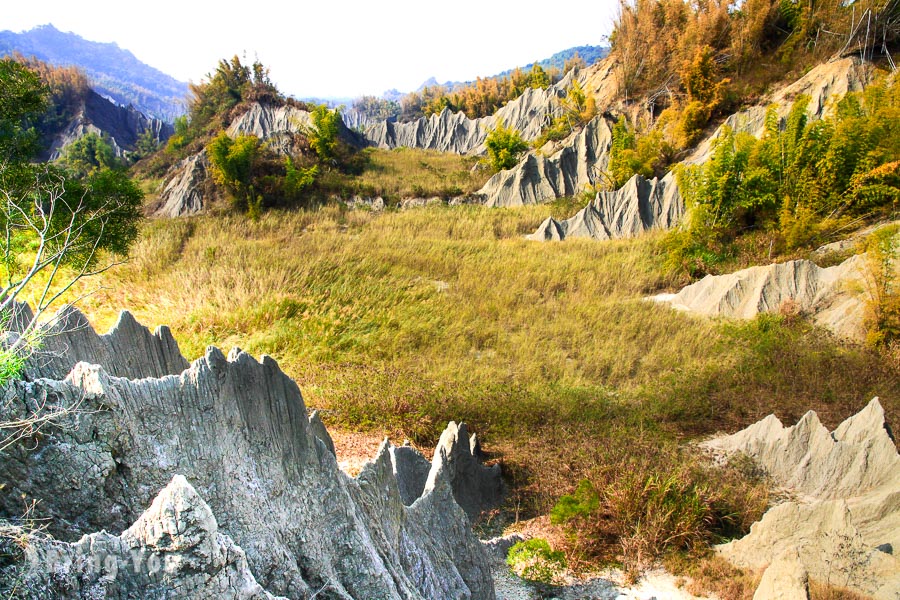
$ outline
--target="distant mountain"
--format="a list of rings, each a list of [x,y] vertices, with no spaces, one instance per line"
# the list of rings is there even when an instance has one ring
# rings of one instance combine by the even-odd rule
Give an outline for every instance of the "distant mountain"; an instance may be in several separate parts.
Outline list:
[[[574,47],[558,52],[548,58],[538,61],[537,64],[546,70],[552,68],[563,69],[566,61],[573,58],[577,54],[584,60],[587,66],[591,65],[607,56],[609,52],[609,46],[592,46],[588,45]],[[449,82],[440,83],[432,76],[420,85],[415,91],[420,92],[426,87],[442,86],[452,90],[467,85],[472,82]],[[512,68],[492,76],[489,78],[498,78],[510,75],[516,69]],[[535,63],[530,63],[523,66],[517,67],[524,71],[530,70]]]
[[[609,52],[609,46],[592,46],[588,45],[574,47],[558,52],[546,59],[538,61],[537,64],[546,70],[550,68],[556,68],[562,70],[566,61],[572,59],[577,54],[584,60],[587,66],[591,65],[607,56]],[[502,77],[510,74],[515,69],[510,69],[496,75],[495,77]],[[520,68],[523,70],[530,70],[534,63],[530,63]]]
[[[142,112],[170,122],[185,112],[184,101],[188,93],[188,85],[140,61],[130,51],[120,48],[116,43],[103,43],[88,41],[73,33],[60,32],[51,23],[20,33],[9,31],[0,31],[0,56],[18,52],[27,57],[32,56],[51,64],[64,66],[73,65],[80,67],[88,76],[94,89],[99,93],[124,106],[132,105]]]

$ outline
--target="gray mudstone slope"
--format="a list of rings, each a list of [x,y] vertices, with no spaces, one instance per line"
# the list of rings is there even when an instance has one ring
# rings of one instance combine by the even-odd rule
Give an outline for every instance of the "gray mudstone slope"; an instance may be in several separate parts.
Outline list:
[[[603,115],[594,118],[579,132],[572,135],[557,152],[548,157],[539,152],[531,152],[513,168],[496,173],[474,196],[487,207],[511,207],[549,202],[559,197],[577,195],[586,187],[598,183],[608,162],[608,155],[611,142],[611,128]]]
[[[742,454],[750,457],[779,485],[793,491],[797,498],[772,507],[744,538],[716,547],[723,556],[739,566],[775,570],[764,582],[792,580],[785,564],[795,564],[795,581],[803,581],[803,569],[813,578],[843,585],[877,599],[894,600],[900,595],[900,559],[895,554],[900,545],[900,458],[877,397],[857,414],[847,419],[830,433],[811,410],[793,427],[785,427],[772,415],[740,432],[707,442],[705,447],[727,456]],[[762,591],[758,598],[775,598],[780,596]]]
[[[264,592],[302,599],[320,590],[319,598],[494,598],[488,559],[454,493],[469,467],[455,467],[456,453],[438,450],[419,496],[400,496],[404,474],[395,475],[392,446],[386,441],[356,479],[340,471],[327,432],[318,417],[309,418],[300,391],[269,356],[259,361],[235,348],[227,357],[214,347],[179,374],[164,374],[179,367],[174,344],[166,329],[152,335],[123,313],[116,331],[101,337],[86,326],[70,334],[63,357],[39,367],[49,377],[10,383],[3,388],[3,421],[40,413],[54,406],[79,408],[29,444],[11,447],[0,456],[0,480],[9,483],[0,492],[1,515],[10,519],[21,513],[22,497],[40,499],[35,517],[49,519],[51,534],[61,541],[37,541],[26,568],[27,578],[44,597],[77,598],[85,585],[98,587],[109,598],[129,597],[128,590],[145,585],[148,574],[119,568],[117,578],[100,571],[85,576],[84,565],[94,550],[120,557],[124,549],[148,557],[176,553],[174,561],[201,561],[156,580],[159,597],[211,597],[198,580],[186,576],[199,570],[213,575],[210,585],[227,587],[232,597],[267,597]],[[173,495],[186,495],[201,532],[182,544],[149,535],[161,519],[142,515],[158,496]],[[43,547],[80,559],[60,565],[42,560]],[[59,378],[77,350],[101,365],[78,362],[64,379]],[[118,367],[118,358],[147,356],[147,363]],[[66,318],[73,322],[84,318],[70,310]],[[449,437],[465,429],[451,424]],[[78,538],[93,532],[99,532],[92,541]],[[240,580],[242,587],[231,589],[229,583]]]
[[[203,150],[184,159],[172,167],[164,178],[159,199],[153,211],[154,216],[173,217],[203,212],[209,192],[209,163],[204,149]],[[267,104],[254,103],[231,123],[226,131],[232,138],[241,135],[254,135],[279,154],[288,154],[293,150],[294,136],[312,124],[310,114],[306,111],[290,106],[275,107]],[[361,148],[367,146],[367,141],[359,134],[347,128],[341,120],[338,125],[338,137],[352,147]]]
[[[127,151],[134,151],[139,137],[149,130],[155,140],[161,143],[166,141],[174,131],[171,125],[158,119],[148,117],[133,107],[122,107],[93,91],[89,90],[76,113],[57,135],[52,142],[45,158],[49,160],[56,160],[65,154],[65,147],[91,132],[107,139],[117,157],[123,157]]]
[[[174,217],[199,213],[205,207],[205,197],[208,192],[206,184],[209,177],[209,163],[205,149],[180,161],[170,169],[162,185],[162,190],[152,214],[163,217]]]
[[[546,89],[527,88],[521,96],[511,101],[491,116],[471,119],[461,112],[454,113],[447,108],[439,114],[404,123],[388,120],[369,125],[365,130],[364,136],[372,146],[387,149],[406,147],[451,152],[459,154],[484,154],[486,135],[500,123],[517,130],[527,142],[539,136],[544,125],[560,112],[559,100],[565,96],[573,81],[574,72],[570,72],[562,80]]]
[[[604,240],[634,237],[652,229],[668,229],[674,227],[684,214],[684,205],[675,182],[674,175],[670,173],[661,179],[648,180],[636,174],[619,190],[608,192],[598,192],[594,200],[569,219],[561,220],[548,217],[533,234],[525,237],[537,241],[560,241],[570,238],[582,238]]]
[[[871,79],[873,72],[872,63],[861,61],[855,57],[846,57],[819,64],[795,82],[778,90],[757,105],[729,116],[725,121],[714,133],[699,144],[685,161],[688,165],[705,162],[711,156],[713,143],[725,126],[736,132],[746,132],[758,137],[765,131],[765,118],[769,106],[775,105],[777,114],[782,120],[788,115],[796,98],[801,95],[806,95],[811,99],[807,107],[807,116],[812,119],[820,118],[833,112],[839,99],[849,92],[862,90]]]
[[[540,152],[529,153],[516,167],[493,176],[476,195],[488,206],[515,206],[545,202],[564,196],[572,196],[599,182],[599,176],[607,166],[610,141],[609,128],[605,121],[601,127],[598,116],[585,130],[563,142],[562,148],[548,158]],[[812,97],[807,112],[811,118],[821,117],[833,109],[836,100],[847,92],[861,89],[870,77],[871,67],[853,58],[847,58],[819,65],[802,78],[767,98],[765,103],[730,116],[723,125],[758,136],[763,132],[768,105],[775,104],[778,116],[784,118],[790,110],[794,99],[802,93]],[[628,218],[630,209],[621,207],[642,206],[639,192],[630,182],[612,196],[600,197],[564,225],[557,221],[545,221],[531,238],[542,240],[563,239],[567,237],[595,237],[602,240],[620,236],[613,233],[625,229],[626,237],[641,228],[637,219]],[[583,85],[602,99],[612,100],[610,71],[613,63],[605,61],[584,74]],[[684,210],[672,173],[665,177],[667,193],[671,199],[668,212],[663,212],[653,226],[671,228],[679,223]],[[701,143],[684,162],[692,164],[705,162],[710,156],[714,141],[722,130],[721,126],[714,134]],[[649,214],[640,219],[646,229],[648,219]],[[626,222],[618,225],[617,220],[624,217]],[[578,235],[571,235],[569,231],[577,231]]]
[[[729,274],[716,276],[710,275],[674,294],[660,294],[649,299],[671,304],[674,308],[709,316],[720,316],[750,319],[763,312],[778,312],[787,302],[811,317],[813,322],[832,331],[837,335],[851,339],[861,339],[864,335],[864,323],[868,295],[866,283],[866,260],[864,255],[857,255],[833,267],[823,268],[806,259],[753,267]]]
[[[440,438],[431,463],[418,451],[408,446],[390,448],[391,460],[404,504],[411,505],[425,490],[436,486],[439,480],[444,479],[451,482],[454,498],[473,521],[483,512],[500,505],[505,495],[505,490],[498,463],[488,468],[480,460],[475,435],[469,436],[466,424],[450,422]]]

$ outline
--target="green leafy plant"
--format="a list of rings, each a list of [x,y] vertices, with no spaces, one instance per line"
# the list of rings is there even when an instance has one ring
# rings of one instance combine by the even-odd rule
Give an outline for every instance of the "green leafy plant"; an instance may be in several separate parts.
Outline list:
[[[316,107],[310,114],[312,124],[308,130],[308,134],[310,145],[323,163],[331,163],[335,161],[339,141],[338,136],[338,124],[340,120],[340,115],[338,111],[329,109],[323,104]]]
[[[564,524],[578,517],[587,517],[596,511],[600,505],[600,495],[589,480],[585,479],[578,484],[573,494],[561,496],[559,500],[550,512],[550,519],[552,524]]]
[[[894,225],[876,230],[866,242],[867,261],[866,285],[869,296],[866,342],[871,346],[878,347],[888,346],[900,338],[900,291],[897,280],[897,267],[900,226]]]
[[[789,250],[814,244],[831,232],[874,216],[887,215],[894,211],[900,198],[900,95],[894,82],[887,80],[870,85],[864,93],[849,93],[838,105],[835,115],[809,124],[807,114],[808,96],[798,96],[782,125],[774,107],[767,112],[765,132],[760,140],[724,127],[714,143],[710,160],[703,164],[683,167],[678,172],[679,187],[690,210],[687,230],[670,236],[674,251],[672,262],[681,265],[697,264],[698,254],[723,254],[738,236],[752,230],[770,231]]]
[[[101,136],[91,131],[65,147],[60,162],[69,172],[79,177],[83,177],[99,169],[119,168],[123,166],[121,161],[116,157],[114,151],[107,138]]]
[[[251,135],[242,135],[232,138],[223,131],[211,141],[207,148],[212,174],[216,183],[225,187],[234,199],[236,206],[246,209],[255,201],[257,195],[254,190],[252,178],[254,163],[260,152],[260,143],[258,137]]]
[[[507,563],[513,571],[522,578],[549,584],[561,582],[567,568],[565,554],[560,551],[554,551],[546,540],[539,538],[532,538],[528,540],[518,542],[509,549],[507,557]]]
[[[522,138],[520,133],[511,127],[507,127],[500,121],[495,128],[487,135],[486,142],[489,164],[494,171],[499,171],[511,168],[517,164],[521,154],[528,150],[528,145]]]

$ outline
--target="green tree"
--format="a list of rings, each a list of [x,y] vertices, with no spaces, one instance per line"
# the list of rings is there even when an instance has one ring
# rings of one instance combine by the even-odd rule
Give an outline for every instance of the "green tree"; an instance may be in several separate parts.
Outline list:
[[[117,158],[111,145],[106,139],[93,131],[82,136],[64,148],[60,162],[70,173],[80,177],[86,176],[98,169],[109,169],[121,167],[121,163]]]
[[[260,151],[260,140],[255,136],[240,135],[233,139],[223,131],[207,145],[207,153],[210,162],[212,174],[216,183],[224,187],[232,196],[237,207],[247,210],[256,204],[257,198],[252,179],[254,163]]]
[[[499,171],[511,168],[516,165],[521,154],[528,150],[528,145],[522,138],[519,132],[511,127],[507,127],[503,122],[499,122],[495,128],[487,135],[486,142],[489,164],[495,171]]]
[[[27,68],[11,60],[1,60],[0,65],[0,176],[0,296],[0,323],[7,329],[12,326],[19,302],[26,293],[33,303],[33,317],[27,322],[17,322],[15,335],[8,337],[2,353],[2,359],[20,365],[29,354],[37,349],[40,317],[79,280],[104,271],[118,261],[109,254],[123,255],[137,237],[143,193],[123,172],[104,168],[95,169],[86,178],[79,178],[57,166],[30,162],[37,149],[32,124],[41,117],[47,90]],[[8,376],[15,370],[2,368]]]
[[[39,151],[38,135],[33,122],[47,110],[47,90],[36,73],[10,58],[5,58],[0,61],[0,88],[3,92],[0,96],[0,160],[4,159],[9,162],[17,162],[29,159]]]
[[[327,163],[334,163],[337,155],[340,115],[337,110],[330,110],[323,104],[316,107],[310,114],[312,123],[308,130],[308,136],[310,145],[316,153],[320,161]]]
[[[141,133],[136,142],[135,146],[135,150],[130,158],[136,160],[149,156],[156,152],[160,147],[160,140],[151,128],[147,128]]]
[[[549,87],[552,83],[550,75],[536,62],[533,65],[528,77],[528,85],[533,88],[545,89]]]

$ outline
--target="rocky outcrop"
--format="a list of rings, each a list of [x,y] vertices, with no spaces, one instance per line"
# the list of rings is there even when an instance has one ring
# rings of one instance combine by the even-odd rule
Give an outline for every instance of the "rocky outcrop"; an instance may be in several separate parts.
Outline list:
[[[809,412],[794,426],[785,428],[773,415],[736,434],[706,442],[705,447],[729,457],[739,453],[750,457],[779,485],[793,491],[798,499],[785,502],[770,509],[745,537],[717,547],[719,553],[740,567],[760,568],[784,560],[781,556],[787,549],[796,548],[797,560],[812,578],[840,584],[878,599],[895,599],[900,591],[900,560],[889,551],[900,544],[900,457],[885,420],[883,410],[876,397],[859,413],[847,419],[831,433],[822,425],[814,412]],[[783,565],[776,570],[782,580],[787,576]]]
[[[227,130],[228,136],[235,137],[241,135],[253,135],[269,144],[272,149],[283,154],[291,150],[291,139],[296,133],[304,131],[313,125],[310,113],[304,110],[288,105],[277,107],[258,103],[254,103],[248,109],[231,123]],[[359,148],[365,147],[368,143],[357,133],[347,128],[341,119],[338,123],[338,138],[352,147]]]
[[[33,517],[47,520],[67,563],[61,581],[101,581],[110,598],[127,597],[131,585],[143,586],[149,577],[161,590],[158,597],[211,597],[207,593],[224,588],[234,597],[263,598],[268,593],[289,597],[366,598],[494,598],[488,560],[453,492],[466,500],[469,466],[453,468],[454,460],[466,460],[452,445],[438,451],[421,493],[402,496],[391,445],[385,441],[376,458],[353,479],[341,472],[326,430],[317,416],[308,417],[299,389],[268,356],[259,361],[235,348],[227,357],[214,347],[180,374],[162,374],[177,368],[167,330],[149,333],[123,314],[115,331],[100,337],[87,327],[70,332],[66,357],[41,368],[57,374],[78,350],[109,367],[78,362],[65,379],[47,378],[9,383],[3,388],[0,419],[8,421],[53,410],[70,410],[28,443],[10,447],[0,457],[0,516],[13,517],[21,511],[22,497],[40,499]],[[82,564],[99,558],[133,556],[175,561],[162,576],[133,571],[121,578],[104,573],[84,579]],[[41,577],[54,569],[37,549],[24,569],[41,597],[77,598],[81,593]],[[117,360],[145,356],[148,364],[118,368]],[[445,438],[465,437],[464,426],[451,425]],[[70,324],[78,321],[76,313],[69,313]],[[482,488],[485,480],[478,478],[472,484]]]
[[[288,105],[277,107],[259,103],[254,103],[231,123],[226,131],[229,136],[253,135],[265,142],[269,148],[280,154],[290,154],[296,151],[297,135],[312,125],[310,112]],[[211,189],[209,177],[209,162],[204,149],[196,154],[184,159],[170,169],[164,180],[158,202],[152,211],[153,215],[161,217],[174,217],[199,213],[205,208]],[[338,126],[338,138],[354,148],[364,148],[368,143],[360,134],[347,128],[340,120]]]
[[[792,548],[772,562],[765,570],[761,580],[753,596],[753,600],[809,600],[809,587],[808,574],[800,559],[796,548]]]
[[[848,92],[862,90],[872,77],[873,69],[871,63],[861,61],[853,56],[830,61],[816,66],[794,83],[778,90],[759,104],[730,116],[712,135],[699,144],[685,161],[688,165],[705,162],[711,155],[713,143],[725,126],[737,132],[746,132],[758,137],[765,131],[765,117],[769,106],[775,105],[778,116],[783,119],[788,115],[796,98],[802,94],[811,97],[806,111],[810,118],[820,118],[830,113],[835,107],[838,100]]]
[[[371,145],[386,149],[405,147],[425,149],[464,154],[481,154],[485,152],[484,144],[488,133],[500,123],[517,130],[526,141],[536,139],[544,126],[559,110],[559,98],[566,96],[566,91],[572,84],[573,76],[571,72],[566,77],[546,89],[527,88],[522,95],[508,103],[491,116],[471,119],[461,112],[454,113],[447,108],[439,114],[403,123],[390,120],[379,122],[366,128],[364,135]]]
[[[205,206],[206,188],[209,165],[205,149],[195,155],[185,158],[170,169],[164,181],[156,208],[153,212],[154,215],[164,217],[175,217],[194,214],[201,212]]]
[[[813,322],[843,337],[857,339],[863,338],[866,306],[868,298],[866,279],[867,268],[865,256],[857,255],[834,267],[822,268],[807,260],[798,260],[750,268],[726,275],[710,275],[674,294],[660,294],[649,299],[670,304],[675,308],[709,316],[722,316],[750,319],[763,312],[778,312],[789,303],[791,309],[810,316]]]
[[[547,202],[563,196],[572,196],[597,183],[608,162],[608,154],[611,141],[611,130],[604,116],[597,116],[580,131],[572,136],[560,151],[547,158],[539,152],[530,153],[514,168],[496,173],[475,195],[486,207],[510,207]]]
[[[63,379],[79,361],[102,366],[111,375],[133,379],[138,379],[178,374],[189,367],[168,327],[160,326],[152,333],[145,327],[139,324],[129,312],[123,311],[112,329],[106,334],[97,334],[83,314],[74,307],[68,306],[58,311],[41,329],[41,349],[30,357],[25,367],[25,376],[32,380],[40,378]],[[26,323],[32,319],[31,309],[26,305],[20,305],[21,317]]]
[[[184,477],[176,475],[132,526],[118,536],[104,532],[89,534],[73,544],[37,538],[26,549],[24,577],[19,586],[35,599],[80,598],[137,598],[152,599],[179,598],[243,600],[275,600],[257,582],[251,572],[244,552],[226,535],[219,533],[219,527],[211,509]]]
[[[450,481],[455,500],[472,520],[477,519],[481,513],[501,505],[506,492],[498,463],[488,468],[481,463],[475,435],[469,436],[466,424],[451,422],[441,436],[431,463],[417,450],[408,445],[390,449],[391,461],[404,504],[411,505],[427,490],[435,487],[438,480],[443,479]]]
[[[674,227],[684,214],[684,204],[679,193],[674,176],[671,172],[662,179],[648,180],[637,174],[617,191],[598,192],[594,200],[572,217],[561,221],[549,216],[533,234],[525,237],[537,241],[560,241],[570,238],[582,238],[604,240],[634,237],[652,229],[668,229]]]
[[[164,142],[171,136],[174,130],[170,124],[146,116],[131,106],[123,107],[115,104],[90,89],[76,114],[53,139],[46,158],[54,161],[64,155],[65,147],[87,134],[94,133],[107,139],[117,157],[123,157],[126,152],[135,150],[138,138],[149,130],[157,142]]]

